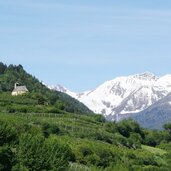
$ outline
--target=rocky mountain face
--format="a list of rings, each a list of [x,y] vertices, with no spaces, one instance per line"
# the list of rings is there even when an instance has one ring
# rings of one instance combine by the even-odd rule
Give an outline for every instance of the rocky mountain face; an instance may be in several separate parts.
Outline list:
[[[50,88],[66,93],[83,103],[93,111],[97,113],[103,114],[107,119],[113,120],[117,119],[117,116],[125,116],[129,114],[138,113],[146,109],[160,100],[167,96],[171,91],[171,75],[166,75],[162,77],[157,77],[151,73],[148,72],[129,76],[118,77],[112,80],[107,81],[98,87],[94,90],[81,93],[76,93],[72,92],[61,86],[51,86]]]
[[[125,115],[124,117],[120,117],[122,118],[120,119],[131,118],[137,121],[142,126],[146,128],[155,129],[162,129],[164,124],[170,122],[171,122],[171,94],[170,92],[167,96],[160,100],[155,103],[143,111],[138,113]]]

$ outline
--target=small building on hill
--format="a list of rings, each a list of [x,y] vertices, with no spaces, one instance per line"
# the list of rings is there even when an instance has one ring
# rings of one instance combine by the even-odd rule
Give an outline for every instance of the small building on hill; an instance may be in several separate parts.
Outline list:
[[[17,82],[16,84],[15,82],[14,89],[12,92],[12,96],[15,96],[24,94],[28,92],[28,90],[26,86],[19,86]]]

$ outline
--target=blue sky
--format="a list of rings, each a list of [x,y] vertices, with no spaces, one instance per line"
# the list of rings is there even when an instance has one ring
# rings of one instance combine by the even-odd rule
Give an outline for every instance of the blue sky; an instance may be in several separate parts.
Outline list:
[[[159,76],[164,74],[171,73],[171,0],[142,0],[144,1],[133,0],[65,0],[0,0],[0,61],[9,64],[22,64],[26,70],[47,84],[61,84],[70,89],[77,92],[92,89],[107,80],[112,79],[117,76],[139,73],[146,71],[150,71]]]

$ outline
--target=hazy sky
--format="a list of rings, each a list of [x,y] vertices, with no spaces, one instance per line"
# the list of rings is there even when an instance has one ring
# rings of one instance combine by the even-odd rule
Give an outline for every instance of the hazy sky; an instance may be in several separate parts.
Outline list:
[[[61,84],[70,89],[77,92],[92,89],[105,81],[121,75],[126,75],[149,71],[159,76],[167,73],[171,73],[171,0],[84,0],[0,0],[0,61],[9,64],[22,64],[26,70],[47,84]]]

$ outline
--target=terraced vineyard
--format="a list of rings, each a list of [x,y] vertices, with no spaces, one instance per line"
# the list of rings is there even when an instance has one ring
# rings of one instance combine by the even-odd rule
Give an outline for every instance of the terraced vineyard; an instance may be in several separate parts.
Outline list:
[[[131,135],[127,136],[124,136],[123,132],[119,131],[121,124],[112,123],[108,123],[99,115],[83,115],[64,113],[66,114],[42,113],[0,113],[0,122],[3,123],[0,127],[0,136],[4,130],[3,124],[10,125],[11,129],[16,133],[17,137],[25,133],[30,134],[34,137],[35,136],[41,136],[46,137],[46,139],[55,140],[56,144],[61,144],[66,146],[70,149],[70,153],[68,153],[68,160],[69,164],[66,168],[71,171],[74,170],[84,171],[99,170],[107,170],[111,171],[120,170],[169,170],[169,159],[166,157],[171,153],[154,153],[155,147],[145,146],[140,145],[146,143],[140,136],[142,134],[144,134],[145,130],[141,130],[137,124],[132,121],[123,121],[124,123],[122,125],[127,123],[127,132]],[[16,145],[21,145],[15,142],[15,146],[12,147],[13,151],[17,150]],[[139,136],[139,140],[134,139],[132,135],[139,135]],[[8,129],[8,133],[10,132]]]

